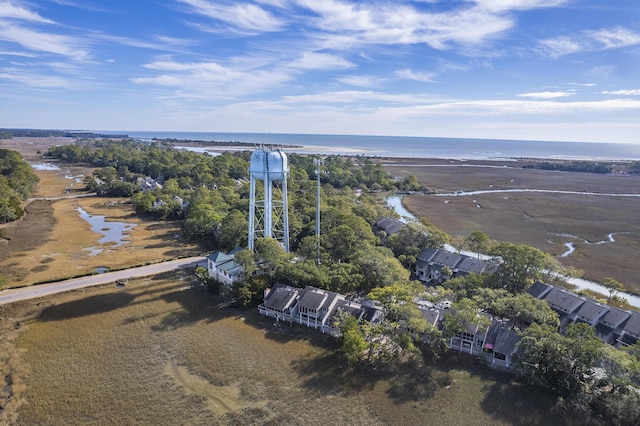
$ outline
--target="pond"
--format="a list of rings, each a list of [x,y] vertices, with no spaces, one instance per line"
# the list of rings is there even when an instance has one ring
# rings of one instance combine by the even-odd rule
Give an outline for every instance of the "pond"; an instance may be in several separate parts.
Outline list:
[[[111,221],[107,221],[104,215],[91,215],[79,206],[76,207],[79,213],[81,218],[88,222],[91,226],[93,232],[103,235],[98,241],[101,244],[111,244],[111,247],[117,247],[128,243],[127,237],[136,224],[123,222]],[[94,256],[104,252],[104,249],[93,247],[89,247],[84,250],[90,251],[90,255]]]

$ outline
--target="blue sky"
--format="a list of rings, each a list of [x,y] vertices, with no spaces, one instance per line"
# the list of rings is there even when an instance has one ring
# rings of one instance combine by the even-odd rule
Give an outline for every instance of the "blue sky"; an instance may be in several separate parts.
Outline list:
[[[0,127],[20,127],[66,129],[392,135],[640,143],[640,0],[417,0],[413,1],[291,0],[0,0]]]

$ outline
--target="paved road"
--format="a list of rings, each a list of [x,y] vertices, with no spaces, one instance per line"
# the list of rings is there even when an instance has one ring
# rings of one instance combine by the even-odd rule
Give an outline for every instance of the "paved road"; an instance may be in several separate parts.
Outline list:
[[[76,278],[49,284],[43,284],[22,288],[5,290],[0,292],[0,305],[33,298],[41,297],[53,294],[117,281],[117,280],[147,276],[170,271],[177,269],[193,267],[199,264],[205,266],[206,258],[202,256],[186,258],[155,264],[123,270]]]

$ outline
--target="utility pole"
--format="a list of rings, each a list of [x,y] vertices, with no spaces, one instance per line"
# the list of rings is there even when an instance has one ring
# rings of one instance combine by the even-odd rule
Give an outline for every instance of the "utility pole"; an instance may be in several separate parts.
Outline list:
[[[324,160],[321,158],[314,158],[313,162],[316,167],[315,174],[316,172],[317,180],[316,207],[316,248],[317,264],[320,265],[320,190],[321,186],[320,182],[321,166],[324,165]]]

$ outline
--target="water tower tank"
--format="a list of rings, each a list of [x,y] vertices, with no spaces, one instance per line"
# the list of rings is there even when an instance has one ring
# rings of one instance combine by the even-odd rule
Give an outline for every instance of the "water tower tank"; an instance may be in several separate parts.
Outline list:
[[[289,170],[287,157],[286,154],[281,151],[268,151],[260,149],[253,152],[251,156],[249,171],[251,176],[263,181],[276,181],[285,179],[286,174]]]
[[[289,168],[286,154],[279,150],[266,150],[261,148],[252,153],[249,166],[250,184],[250,204],[248,244],[250,249],[254,250],[254,243],[257,238],[274,238],[281,243],[285,251],[289,250],[288,211],[287,178]],[[257,181],[262,181],[263,185],[257,185]],[[262,187],[262,191],[258,191],[260,186]],[[274,188],[279,189],[274,192]]]

